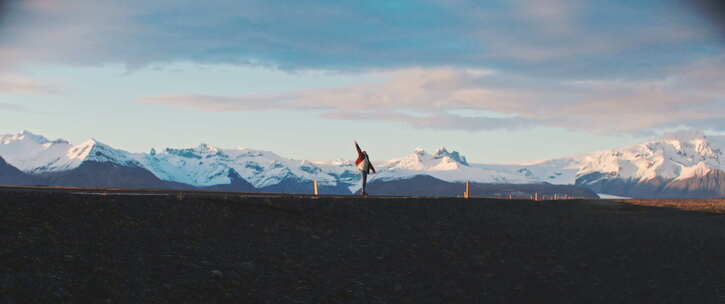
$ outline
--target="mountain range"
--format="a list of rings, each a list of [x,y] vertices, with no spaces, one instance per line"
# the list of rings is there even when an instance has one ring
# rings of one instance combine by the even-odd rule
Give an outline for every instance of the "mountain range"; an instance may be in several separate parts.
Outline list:
[[[115,148],[92,139],[76,145],[62,139],[52,140],[27,131],[17,134],[0,135],[0,184],[22,185],[37,184],[110,187],[137,187],[302,193],[311,192],[311,181],[317,180],[322,193],[343,194],[356,192],[360,189],[359,174],[351,160],[311,161],[286,158],[272,152],[249,149],[223,149],[206,144],[191,148],[168,148],[161,151],[152,150],[147,153],[134,153]],[[725,147],[725,136],[708,136],[698,131],[683,131],[666,135],[637,145],[560,158],[520,164],[472,164],[459,152],[441,148],[432,153],[418,148],[409,156],[374,163],[379,173],[371,176],[371,189],[396,189],[384,185],[407,183],[409,188],[411,180],[430,184],[432,180],[443,190],[447,184],[460,184],[467,181],[482,185],[539,185],[537,189],[544,185],[565,185],[578,188],[586,188],[594,192],[629,197],[725,197],[725,175],[721,147]],[[519,194],[531,192],[525,189],[517,189]],[[478,185],[480,189],[492,189]]]

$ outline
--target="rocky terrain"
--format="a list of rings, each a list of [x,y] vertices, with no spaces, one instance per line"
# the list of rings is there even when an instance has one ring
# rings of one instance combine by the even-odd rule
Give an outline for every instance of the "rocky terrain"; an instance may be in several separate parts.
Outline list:
[[[575,200],[535,202],[520,200],[322,197],[244,197],[239,195],[200,193],[127,193],[123,196],[110,193],[6,190],[0,192],[0,303],[461,303],[501,302],[600,303],[719,303],[725,294],[725,236],[725,216],[707,211],[725,201],[711,200],[697,211],[647,207],[600,200]]]

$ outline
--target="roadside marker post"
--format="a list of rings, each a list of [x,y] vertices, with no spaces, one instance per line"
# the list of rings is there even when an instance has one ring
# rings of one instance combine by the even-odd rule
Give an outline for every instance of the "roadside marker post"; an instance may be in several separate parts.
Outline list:
[[[470,198],[470,182],[467,181],[465,185],[464,199],[465,198],[467,199]]]
[[[315,179],[313,182],[313,192],[314,196],[318,196],[319,194],[318,187],[318,183]]]

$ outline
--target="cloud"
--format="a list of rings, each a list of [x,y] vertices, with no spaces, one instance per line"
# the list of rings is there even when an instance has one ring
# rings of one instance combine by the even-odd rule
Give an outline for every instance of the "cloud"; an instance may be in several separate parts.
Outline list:
[[[295,108],[296,106],[292,104],[286,104],[285,101],[290,100],[295,101],[301,96],[294,94],[268,94],[270,95],[253,94],[237,97],[230,97],[190,94],[179,94],[175,95],[169,95],[145,98],[138,100],[143,103],[170,105],[207,112],[251,111],[281,109]]]
[[[437,113],[430,115],[421,116],[417,115],[412,115],[396,112],[369,111],[359,112],[343,111],[345,112],[334,112],[323,114],[322,117],[330,119],[372,121],[384,121],[401,122],[409,125],[415,128],[420,128],[444,130],[463,130],[468,131],[491,130],[514,130],[534,127],[542,124],[540,120],[517,117],[510,118],[488,117],[468,117],[447,113]]]
[[[348,87],[320,89],[311,89],[271,94],[252,94],[230,97],[197,95],[191,94],[176,94],[143,98],[138,101],[144,103],[165,104],[211,112],[225,111],[270,110],[284,109],[305,110],[316,110],[333,109],[349,111],[357,111],[375,109],[384,110],[407,109],[405,108],[431,110],[451,107],[463,108],[472,96],[489,99],[497,98],[504,101],[512,96],[491,90],[481,90],[476,88],[476,82],[495,73],[490,70],[478,69],[438,68],[432,69],[413,68],[376,73],[383,81],[371,83],[364,83]]]
[[[59,88],[55,86],[24,77],[15,75],[4,75],[0,74],[0,93],[16,93],[39,94],[54,94],[59,92]]]
[[[404,69],[378,73],[382,81],[335,88],[293,91],[275,94],[252,94],[229,97],[186,95],[171,95],[143,98],[141,102],[191,108],[204,111],[313,110],[323,111],[322,117],[336,119],[403,122],[414,127],[469,130],[512,129],[540,126],[549,126],[605,133],[635,133],[662,128],[682,125],[703,127],[702,122],[711,122],[711,128],[722,130],[722,122],[725,116],[725,56],[718,56],[699,62],[662,70],[663,76],[655,78],[619,79],[598,79],[571,81],[523,76],[488,70],[474,70],[451,67],[445,68],[422,68]],[[455,111],[482,111],[496,115],[460,116]]]
[[[8,11],[8,21],[0,24],[0,67],[4,70],[48,64],[93,65],[120,63],[132,68],[183,61],[265,66],[287,70],[315,70],[372,73],[382,80],[337,88],[299,90],[270,94],[241,94],[233,97],[174,92],[140,99],[143,103],[168,105],[209,112],[293,110],[322,112],[326,118],[396,121],[416,127],[473,130],[497,128],[522,128],[539,125],[607,132],[633,132],[681,124],[694,125],[699,121],[720,129],[722,119],[723,73],[722,46],[714,42],[716,34],[692,20],[692,14],[678,9],[677,0],[657,1],[576,1],[554,0],[528,1],[424,0],[374,1],[271,1],[265,0],[200,2],[191,0],[63,1],[21,0]],[[52,93],[50,86],[22,79],[0,80],[0,91]],[[458,110],[483,111],[495,115],[461,116]]]
[[[128,58],[122,58],[121,53],[130,51],[122,45],[132,42],[133,33],[140,29],[136,24],[127,19],[132,11],[129,6],[119,3],[82,0],[55,1],[39,0],[15,1],[7,13],[7,20],[0,28],[0,65],[5,69],[15,68],[24,64],[72,64],[98,64],[123,61],[130,62]]]
[[[647,59],[649,66],[702,56],[706,52],[696,46],[708,46],[708,36],[686,18],[680,16],[676,6],[667,1],[642,5],[585,1],[544,0],[540,1],[405,0],[389,2],[365,1],[273,1],[259,0],[241,1],[223,0],[206,3],[191,0],[121,1],[67,0],[61,6],[58,1],[28,0],[18,6],[9,25],[0,28],[5,43],[0,44],[0,66],[41,63],[91,65],[119,63],[135,68],[151,64],[180,61],[264,65],[290,70],[303,69],[344,70],[349,71],[451,66],[462,67],[484,67],[561,77],[583,76],[590,77],[627,72],[634,67],[642,69],[644,65],[631,64]],[[663,49],[659,56],[652,55],[653,48]],[[614,55],[620,64],[611,65]]]

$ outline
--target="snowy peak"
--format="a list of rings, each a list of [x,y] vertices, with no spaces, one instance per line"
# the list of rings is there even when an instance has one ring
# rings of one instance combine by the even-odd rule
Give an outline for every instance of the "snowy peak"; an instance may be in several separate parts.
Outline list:
[[[639,183],[655,180],[688,182],[692,179],[709,176],[724,169],[722,149],[725,145],[725,136],[708,136],[698,131],[673,132],[633,146],[595,152],[587,154],[516,165],[499,165],[471,164],[459,152],[442,147],[431,153],[419,147],[407,156],[386,161],[373,160],[378,173],[369,177],[369,181],[405,179],[420,175],[428,175],[448,182],[519,183],[579,184],[591,187],[617,180]],[[102,162],[146,169],[160,179],[201,187],[230,184],[244,180],[257,189],[262,189],[279,184],[307,184],[316,179],[321,186],[348,188],[354,192],[360,185],[360,175],[350,158],[330,161],[310,161],[285,158],[272,152],[245,148],[225,149],[205,144],[190,148],[151,149],[150,153],[131,153],[117,149],[93,139],[74,146],[65,140],[49,140],[43,136],[24,131],[18,134],[0,135],[0,156],[9,164],[27,173],[40,174],[74,169],[86,162]]]
[[[93,150],[96,145],[96,141],[92,139],[78,145],[71,147],[68,151],[65,156],[70,159],[79,160],[84,160],[90,155],[92,155]]]
[[[605,150],[576,156],[560,158],[515,165],[473,165],[480,167],[517,174],[533,182],[537,181],[558,184],[568,184],[581,183],[588,184],[605,180],[621,179],[635,182],[646,181],[656,178],[661,178],[665,180],[686,179],[695,176],[701,177],[709,173],[714,169],[723,169],[721,146],[725,143],[725,138],[716,136],[706,136],[702,131],[682,131],[665,134],[656,139],[646,141],[636,145],[620,148]]]
[[[713,142],[701,131],[679,131],[681,132],[667,133],[661,139],[649,142],[652,144],[662,143],[670,145],[681,154],[686,154],[688,153],[692,155],[696,154],[701,156],[713,158],[719,158],[722,152],[718,146]]]
[[[391,160],[383,164],[384,168],[399,170],[424,171],[428,170],[441,171],[455,170],[464,167],[468,167],[469,165],[464,156],[455,151],[449,152],[446,148],[442,147],[433,154],[430,154],[421,148],[416,148],[413,154],[406,157]]]
[[[24,131],[18,134],[0,135],[0,157],[2,157],[9,163],[19,169],[28,173],[41,173],[47,171],[41,168],[47,168],[50,163],[56,162],[65,155],[72,146],[71,144],[64,140],[59,140],[51,141],[40,135],[34,134],[28,131]]]
[[[216,147],[209,145],[205,143],[201,143],[197,148],[197,150],[204,154],[214,154],[219,153],[220,149]]]
[[[190,158],[198,159],[207,158],[211,156],[219,155],[223,154],[222,149],[203,143],[195,148],[177,149],[171,148],[167,148],[163,151],[168,154],[175,155],[179,157]]]
[[[160,178],[166,180],[184,183],[196,186],[210,186],[231,183],[237,176],[242,178],[257,188],[262,188],[286,181],[308,182],[314,180],[325,186],[336,186],[340,183],[344,184],[352,182],[352,177],[355,169],[353,165],[341,164],[331,164],[289,159],[280,156],[272,152],[248,149],[221,149],[207,144],[203,144],[197,147],[185,149],[165,149],[162,153],[148,154],[140,159],[146,168]]]
[[[442,147],[437,150],[435,154],[433,154],[434,159],[449,159],[465,166],[469,166],[469,164],[466,159],[465,156],[461,155],[459,152],[455,151],[450,151],[450,152],[444,147]]]
[[[138,167],[142,167],[140,163],[136,159],[137,157],[130,153],[125,151],[113,148],[94,139],[91,139],[73,148],[77,151],[80,151],[76,158],[82,161],[109,162],[125,166]]]
[[[0,136],[0,156],[6,159],[8,163],[27,173],[35,174],[70,170],[76,168],[86,161],[111,162],[126,166],[139,166],[130,153],[116,149],[92,139],[77,145],[72,145],[67,141],[59,139],[51,141],[44,137],[24,130],[21,134]]]
[[[121,150],[113,148],[94,139],[90,139],[78,145],[72,146],[67,149],[63,155],[56,155],[56,158],[47,164],[46,166],[35,168],[31,171],[35,173],[61,171],[70,170],[76,168],[85,162],[89,161],[105,163],[106,162],[131,167],[140,167],[140,164],[131,153]]]
[[[713,169],[723,169],[721,149],[712,143],[702,132],[695,131],[668,133],[659,139],[653,140],[634,146],[592,153],[584,156],[580,164],[580,169],[576,176],[583,176],[598,172],[609,178],[619,178],[633,180],[650,180],[656,178],[663,178],[668,180],[681,179],[705,175]]]
[[[602,151],[590,154],[583,158],[575,184],[585,186],[598,192],[630,197],[720,197],[725,195],[725,182],[723,172],[721,141],[713,140],[701,132],[678,132],[665,135],[658,139],[645,142],[639,145],[606,151]]]
[[[414,153],[405,157],[396,159],[381,163],[377,163],[378,173],[372,176],[371,180],[387,180],[406,179],[414,177],[418,175],[428,175],[445,181],[454,182],[463,182],[468,181],[484,183],[525,183],[532,182],[533,180],[520,174],[507,170],[479,165],[472,165],[467,162],[466,158],[455,151],[450,151],[445,148],[438,149],[434,154],[430,154],[421,148],[416,148]]]
[[[52,141],[41,135],[35,134],[26,130],[21,133],[17,134],[12,134],[0,135],[0,145],[9,145],[22,146],[26,149],[38,148],[47,147],[52,145],[56,145],[69,144],[69,142],[65,140],[61,139],[57,139]]]
[[[35,134],[29,131],[25,130],[20,133],[12,135],[0,135],[0,144],[10,144],[14,142],[28,142],[33,143],[38,145],[59,144],[68,144],[67,140],[59,139],[52,141],[41,135]]]

